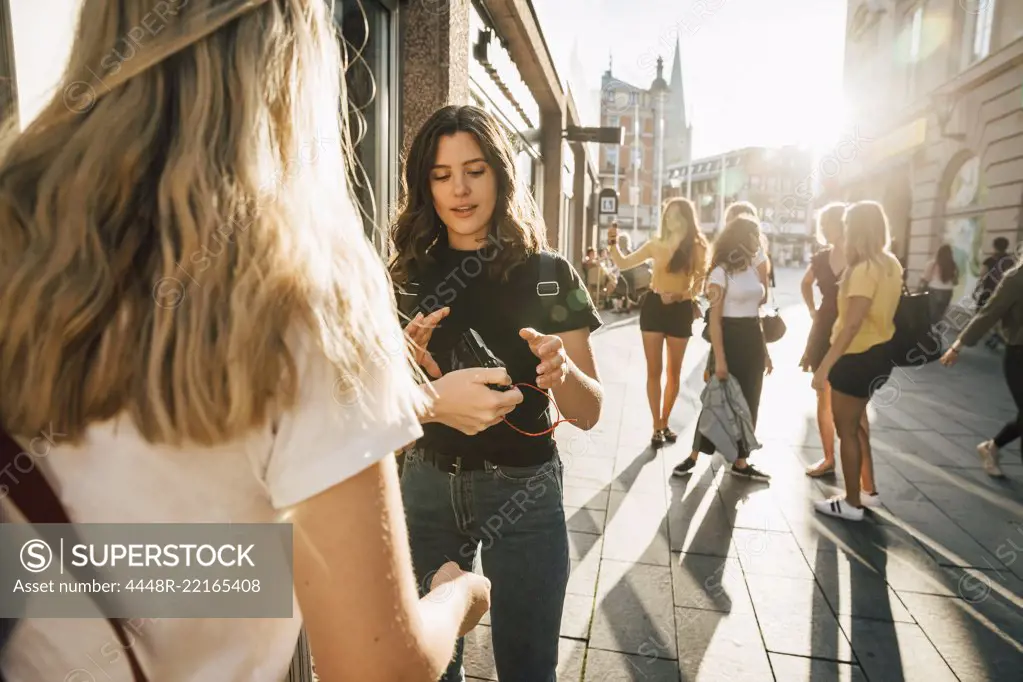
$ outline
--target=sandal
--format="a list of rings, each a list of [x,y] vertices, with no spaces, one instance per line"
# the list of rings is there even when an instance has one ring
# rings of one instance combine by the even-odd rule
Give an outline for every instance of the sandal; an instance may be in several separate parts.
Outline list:
[[[661,431],[666,441],[670,443],[674,443],[678,440],[678,435],[668,427],[664,427]]]
[[[826,459],[822,459],[814,464],[806,468],[805,472],[808,477],[817,478],[833,474],[835,470],[835,465],[833,459],[830,466],[824,466]]]
[[[651,444],[655,447],[659,447],[664,445],[665,441],[665,436],[662,431],[658,430],[653,433],[651,440]]]

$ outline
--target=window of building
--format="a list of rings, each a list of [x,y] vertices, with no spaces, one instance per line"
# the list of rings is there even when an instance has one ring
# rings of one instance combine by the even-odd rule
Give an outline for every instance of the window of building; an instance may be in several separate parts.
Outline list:
[[[965,28],[964,35],[966,39],[963,64],[964,68],[987,57],[990,53],[993,28],[996,9],[998,4],[997,0],[987,0],[970,5],[970,11],[965,12]]]
[[[958,160],[958,166],[953,165],[954,174],[946,172],[946,177],[951,176],[945,193],[944,208],[944,235],[939,235],[940,241],[950,245],[961,276],[953,294],[953,300],[958,300],[968,293],[973,291],[977,281],[982,254],[985,225],[985,208],[981,199],[985,192],[985,184],[979,156],[967,156]],[[932,251],[938,247],[936,242],[932,247]]]
[[[917,85],[916,80],[920,60],[923,22],[924,7],[922,3],[907,16],[909,26],[908,57],[906,65],[907,84],[906,91],[910,101],[915,97]]]
[[[345,75],[347,101],[340,104],[347,107],[352,139],[355,146],[357,166],[354,170],[355,193],[364,222],[366,232],[378,249],[383,250],[386,244],[386,222],[390,206],[394,205],[397,193],[396,180],[398,175],[397,150],[398,131],[397,100],[397,21],[395,0],[340,0],[335,6],[335,19],[341,35],[346,53],[347,69]]]

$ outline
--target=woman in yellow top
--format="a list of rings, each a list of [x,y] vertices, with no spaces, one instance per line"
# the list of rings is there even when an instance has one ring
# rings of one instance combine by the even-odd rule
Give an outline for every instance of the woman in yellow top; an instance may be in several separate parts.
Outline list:
[[[892,370],[888,343],[895,334],[894,318],[901,296],[903,281],[901,264],[890,251],[890,235],[887,218],[881,205],[870,200],[851,205],[845,212],[845,248],[847,267],[840,284],[837,301],[838,314],[831,338],[831,347],[813,377],[813,388],[819,391],[830,381],[833,415],[840,442],[840,450],[846,490],[846,497],[817,501],[814,506],[818,512],[850,520],[862,520],[864,506],[878,506],[880,501],[874,488],[872,460],[866,414],[866,406],[874,392],[886,383]],[[866,489],[861,496],[861,473]]]
[[[699,230],[694,206],[687,198],[674,198],[667,202],[663,210],[659,234],[629,255],[623,257],[618,247],[616,226],[611,226],[608,235],[609,251],[614,264],[623,271],[636,267],[648,260],[653,260],[653,272],[650,291],[642,303],[640,322],[647,367],[647,391],[654,432],[650,442],[656,447],[677,440],[677,434],[668,427],[668,418],[679,392],[682,363],[688,340],[691,336],[694,311],[694,299],[705,279],[708,249],[707,240]],[[666,343],[668,361],[662,401],[661,381],[663,349]]]

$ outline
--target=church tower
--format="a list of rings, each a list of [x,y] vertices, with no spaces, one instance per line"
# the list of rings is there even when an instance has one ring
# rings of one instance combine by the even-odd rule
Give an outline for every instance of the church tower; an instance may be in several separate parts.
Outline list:
[[[680,45],[677,39],[674,55],[670,79],[668,96],[665,109],[665,163],[668,167],[678,164],[685,164],[691,161],[692,139],[692,128],[688,121],[684,91],[680,53]]]

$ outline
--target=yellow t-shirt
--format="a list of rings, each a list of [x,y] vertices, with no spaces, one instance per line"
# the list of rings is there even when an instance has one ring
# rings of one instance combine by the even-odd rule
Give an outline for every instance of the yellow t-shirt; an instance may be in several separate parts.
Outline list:
[[[658,293],[676,294],[689,298],[699,295],[706,276],[705,265],[694,272],[687,266],[676,272],[670,272],[668,268],[671,259],[677,247],[654,238],[648,241],[637,250],[626,256],[621,253],[615,243],[608,249],[612,260],[619,269],[623,271],[636,267],[646,261],[653,259],[651,289]],[[706,263],[706,249],[699,243],[694,245],[695,262]]]
[[[844,354],[862,353],[879,344],[889,341],[895,333],[894,317],[901,298],[902,286],[902,266],[892,254],[884,254],[879,262],[865,261],[854,266],[846,272],[839,290],[838,301],[838,317],[832,330],[831,343],[835,343],[846,322],[849,298],[856,296],[869,298],[871,302],[866,318]]]

